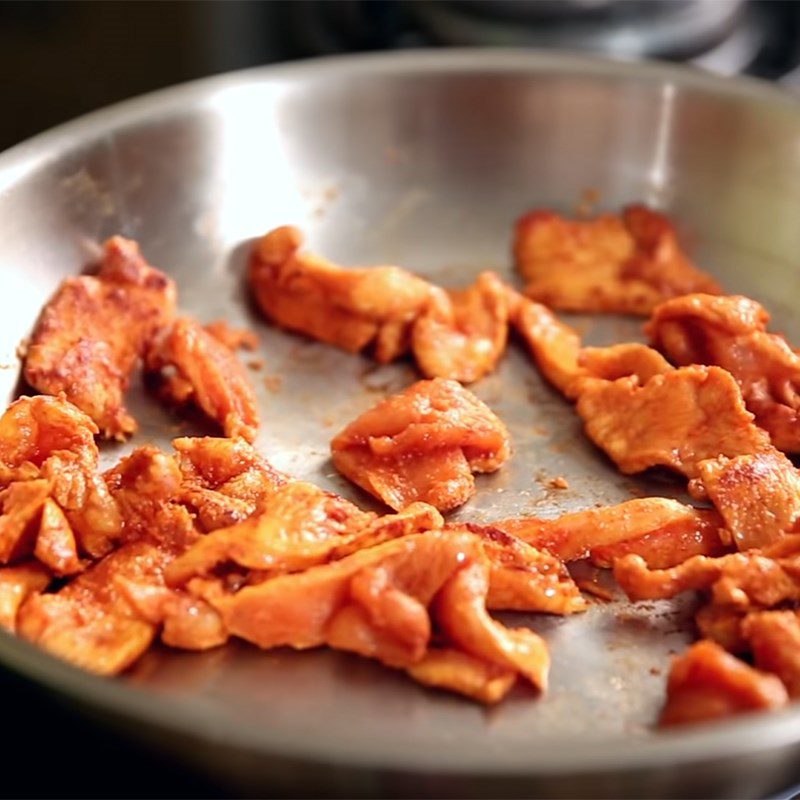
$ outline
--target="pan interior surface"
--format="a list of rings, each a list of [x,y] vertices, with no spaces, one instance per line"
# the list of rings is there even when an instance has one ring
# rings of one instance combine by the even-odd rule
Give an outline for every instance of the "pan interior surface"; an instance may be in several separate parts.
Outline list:
[[[755,297],[773,313],[773,328],[800,342],[800,319],[793,308],[800,295],[800,106],[764,87],[729,84],[674,68],[636,68],[568,57],[457,53],[338,60],[248,72],[178,88],[92,115],[0,157],[0,243],[4,312],[0,317],[0,377],[7,400],[18,390],[15,350],[58,282],[92,260],[105,237],[118,233],[138,240],[147,259],[177,279],[181,307],[206,322],[220,317],[258,332],[263,369],[252,372],[264,422],[256,445],[277,467],[370,507],[370,501],[337,475],[328,457],[330,438],[362,410],[417,379],[411,364],[378,367],[367,360],[279,331],[257,318],[243,285],[243,269],[252,238],[279,224],[294,223],[308,234],[308,246],[343,264],[397,263],[446,286],[464,285],[485,268],[516,282],[509,254],[513,221],[533,206],[573,213],[588,191],[597,194],[599,210],[643,200],[672,214],[692,256],[730,291]],[[664,736],[649,733],[663,699],[668,660],[691,640],[691,601],[632,605],[618,600],[569,619],[508,615],[546,635],[553,655],[552,686],[542,699],[522,687],[490,711],[430,690],[369,661],[333,652],[261,652],[240,644],[198,655],[153,649],[126,680],[143,693],[142,706],[162,705],[178,727],[182,719],[205,720],[208,731],[236,731],[237,740],[262,748],[373,764],[475,771],[548,769],[547,759],[584,747],[653,748]],[[549,516],[652,494],[688,499],[677,479],[623,477],[584,438],[572,408],[543,381],[519,344],[512,344],[499,370],[471,388],[510,426],[515,456],[498,474],[478,478],[478,493],[454,518],[481,521],[531,514]],[[138,445],[215,432],[163,410],[136,382],[129,405],[142,427],[131,443],[104,448],[106,464]],[[641,319],[582,316],[573,320],[592,344],[642,340]],[[552,490],[547,480],[565,476],[570,489]],[[0,657],[17,644],[4,641]]]

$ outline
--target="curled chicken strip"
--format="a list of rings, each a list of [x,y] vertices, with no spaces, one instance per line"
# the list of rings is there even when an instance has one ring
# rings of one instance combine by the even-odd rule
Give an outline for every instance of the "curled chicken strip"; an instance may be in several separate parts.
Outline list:
[[[800,356],[783,337],[766,331],[769,315],[762,306],[747,297],[692,294],[665,302],[656,308],[646,329],[654,346],[665,353],[673,363],[680,365],[701,364],[720,366],[732,374],[739,384],[747,407],[755,415],[756,423],[767,431],[775,447],[786,452],[800,452]]]
[[[695,556],[676,566],[663,570],[649,569],[642,557],[631,554],[616,561],[614,565],[614,577],[631,600],[644,600],[669,598],[690,590],[711,590],[712,599],[715,603],[746,610],[752,606],[766,608],[772,607],[779,603],[800,600],[797,557],[772,558],[756,550],[745,553],[735,553],[715,558]]]
[[[123,439],[137,429],[136,422],[125,408],[123,400],[133,369],[153,335],[171,320],[175,310],[176,293],[174,284],[166,275],[145,262],[135,242],[114,236],[105,243],[99,271],[95,276],[70,277],[63,282],[45,306],[33,332],[24,365],[24,375],[27,382],[41,393],[52,395],[64,394],[68,400],[91,417],[104,437]]]
[[[505,426],[484,403],[455,381],[435,379],[416,383],[400,394],[387,398],[352,422],[331,441],[333,463],[341,473],[397,511],[417,501],[428,503],[443,512],[465,503],[475,491],[473,473],[496,471],[510,456],[510,440]]]
[[[476,381],[494,370],[505,349],[508,333],[509,299],[506,287],[497,275],[491,272],[483,272],[468,289],[446,291],[436,288],[432,289],[427,305],[417,318],[412,329],[412,350],[421,372],[428,378],[445,378],[467,383]]]
[[[324,645],[355,652],[418,675],[425,683],[460,691],[488,703],[498,700],[510,685],[506,672],[523,675],[541,689],[546,685],[548,659],[545,644],[531,631],[509,631],[485,613],[489,570],[479,540],[471,534],[434,531],[404,537],[358,552],[338,561],[299,573],[276,577],[226,596],[220,594],[208,600],[218,609],[229,631],[264,648],[286,645],[302,649]],[[467,657],[442,656],[438,647],[430,658],[431,636],[437,626],[447,647]],[[475,660],[487,665],[478,676]]]
[[[606,566],[616,551],[612,548],[639,543],[648,559],[672,561],[669,552],[673,547],[657,537],[663,536],[668,540],[678,540],[685,536],[690,541],[699,539],[702,553],[708,548],[715,554],[721,544],[719,530],[723,522],[713,511],[699,510],[674,500],[663,498],[637,498],[620,504],[570,513],[554,519],[544,519],[529,517],[503,520],[492,523],[494,527],[520,538],[537,549],[545,550],[563,561],[571,561],[591,556]],[[674,550],[679,556],[691,545],[687,543]]]
[[[619,216],[605,214],[594,219],[579,221],[568,220],[550,211],[533,211],[522,217],[516,224],[514,251],[517,267],[526,283],[525,293],[531,298],[554,308],[571,311],[647,314],[659,303],[669,298],[693,292],[719,293],[719,288],[713,279],[693,266],[679,245],[674,227],[665,216],[642,206],[630,206]]]
[[[715,643],[703,639],[673,661],[668,680],[666,703],[660,717],[660,725],[667,726],[707,721],[754,711],[780,708],[788,703],[788,696],[781,682],[776,676],[757,670],[728,653]]]
[[[190,317],[179,317],[170,327],[154,338],[146,354],[145,363],[147,371],[160,383],[159,392],[167,401],[179,406],[192,401],[209,417],[218,423],[227,437],[241,437],[251,442],[255,437],[259,423],[257,400],[254,389],[243,367],[232,349]]]
[[[297,228],[286,226],[271,231],[256,243],[249,266],[249,283],[261,311],[278,325],[352,352],[359,352],[370,347],[379,363],[388,363],[408,351],[411,324],[428,300],[432,288],[427,282],[400,268],[392,266],[346,269],[315,255],[302,251],[303,236]]]

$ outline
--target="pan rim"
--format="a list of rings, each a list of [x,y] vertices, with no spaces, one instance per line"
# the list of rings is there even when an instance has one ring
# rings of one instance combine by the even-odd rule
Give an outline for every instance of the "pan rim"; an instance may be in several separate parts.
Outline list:
[[[489,749],[465,754],[456,740],[433,752],[409,739],[402,750],[376,741],[368,753],[356,749],[347,731],[337,731],[336,737],[313,741],[299,731],[289,735],[266,724],[238,726],[160,694],[153,694],[121,681],[95,677],[58,660],[9,634],[0,633],[0,663],[21,675],[83,706],[209,744],[283,757],[364,769],[380,768],[419,773],[445,772],[466,775],[579,774],[641,769],[671,763],[674,767],[785,748],[800,743],[800,708],[698,726],[691,730],[660,732],[643,738],[612,734],[601,739],[564,738],[509,745],[501,752]],[[800,101],[789,92],[753,78],[726,79],[685,66],[655,62],[628,62],[566,52],[505,49],[457,49],[442,51],[419,50],[326,57],[236,71],[173,86],[100,109],[46,131],[0,154],[0,193],[5,193],[63,151],[133,124],[144,123],[162,113],[180,113],[209,102],[216,94],[247,85],[291,85],[317,79],[332,80],[373,75],[518,74],[580,75],[607,80],[622,78],[642,83],[670,83],[719,96],[746,99],[800,117]]]

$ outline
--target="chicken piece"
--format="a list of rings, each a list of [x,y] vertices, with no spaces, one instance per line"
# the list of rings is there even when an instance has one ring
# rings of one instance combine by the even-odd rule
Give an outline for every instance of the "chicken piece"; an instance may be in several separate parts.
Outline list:
[[[92,420],[76,407],[62,398],[38,396],[34,397],[22,397],[11,404],[0,418],[0,486],[6,486],[10,481],[38,477],[41,466],[53,454],[60,451],[69,451],[87,465],[95,468],[99,455],[94,439],[98,429]]]
[[[501,690],[477,690],[474,659],[524,676],[541,688],[545,686],[548,661],[545,644],[530,630],[509,631],[489,617],[483,604],[488,588],[489,569],[479,539],[472,534],[435,531],[403,537],[356,553],[330,564],[314,567],[301,573],[276,577],[229,595],[219,595],[211,600],[229,631],[265,649],[285,645],[300,649],[326,645],[376,659],[389,666],[406,669],[421,665],[423,680],[490,701],[502,697]],[[426,661],[434,625],[440,626],[445,646],[472,657],[460,667],[451,660],[449,676],[434,681],[431,663]],[[466,580],[458,580],[461,572],[469,570]],[[495,670],[485,670],[494,679]]]
[[[547,380],[568,398],[573,400],[577,395],[576,380],[585,376],[585,370],[578,364],[582,346],[581,338],[575,330],[563,323],[545,306],[515,295],[511,305],[511,324],[524,340],[539,369]]]
[[[760,669],[775,675],[780,679],[792,699],[800,698],[800,621],[795,611],[767,611],[748,614],[741,626],[743,636],[752,650],[756,666]]]
[[[203,537],[185,554],[170,565],[166,578],[171,585],[182,585],[193,577],[210,575],[217,566],[229,563],[248,569],[290,572],[301,570],[324,561],[330,556],[332,548],[349,536],[362,532],[376,520],[377,515],[363,511],[345,499],[324,491],[310,484],[298,481],[279,488],[267,500],[258,514],[230,527],[219,529]]]
[[[240,329],[232,327],[225,319],[219,319],[207,324],[203,326],[205,331],[226,347],[232,351],[242,349],[248,351],[255,351],[258,347],[259,340],[257,336],[254,332],[244,328]]]
[[[787,692],[777,677],[755,669],[728,653],[718,645],[709,641],[700,641],[674,660],[670,672],[667,689],[667,700],[660,718],[660,725],[665,726],[702,722],[759,710],[780,708],[788,703]]]
[[[624,210],[622,217],[606,214],[591,220],[571,221],[548,211],[533,211],[522,217],[516,225],[514,253],[517,266],[526,282],[525,293],[531,298],[554,308],[571,311],[647,314],[658,304],[669,298],[693,292],[719,293],[719,287],[713,279],[693,266],[679,245],[674,228],[666,217],[643,206],[630,206]]]
[[[251,443],[255,438],[259,423],[257,400],[254,389],[243,367],[232,350],[190,317],[180,317],[152,341],[145,357],[146,370],[157,379],[159,392],[165,400],[178,406],[193,402],[209,417],[219,424],[228,438],[242,437]]]
[[[0,628],[12,633],[16,631],[16,622],[18,610],[24,601],[31,595],[40,593],[45,590],[51,581],[51,576],[45,567],[35,561],[30,561],[16,566],[0,568]]]
[[[137,449],[104,474],[104,478],[110,492],[117,504],[124,522],[124,538],[128,541],[144,536],[153,530],[160,511],[165,505],[180,499],[183,477],[175,458],[153,446],[144,446]]]
[[[406,353],[409,349],[411,324],[428,302],[432,287],[425,281],[400,268],[392,266],[351,269],[343,268],[312,254],[301,252],[303,236],[296,228],[286,226],[275,229],[260,239],[254,248],[249,267],[249,282],[257,303],[264,314],[278,325],[355,353],[372,347],[374,357],[381,363],[387,363]]]
[[[730,550],[723,540],[723,536],[726,532],[719,514],[712,510],[687,508],[688,513],[684,519],[679,518],[642,536],[614,543],[592,547],[589,555],[593,564],[600,567],[612,567],[616,560],[628,554],[638,554],[651,569],[666,569],[680,564],[694,556],[720,557]]]
[[[510,443],[507,429],[488,407],[455,381],[435,379],[415,383],[403,392],[380,402],[351,423],[333,439],[331,446],[333,463],[342,474],[396,510],[417,501],[426,502],[441,511],[450,510],[466,502],[475,490],[473,472],[495,472],[510,456]]]
[[[525,678],[536,688],[543,692],[547,688],[550,659],[546,644],[534,631],[526,628],[509,629],[491,618],[486,609],[485,599],[489,588],[489,565],[476,560],[455,573],[444,585],[437,599],[435,612],[437,620],[445,636],[460,649],[470,655],[496,665],[512,669]]]
[[[718,518],[711,512],[704,512],[671,499],[653,497],[629,500],[620,504],[570,513],[554,519],[542,519],[534,517],[514,518],[493,522],[492,526],[523,540],[535,548],[546,551],[563,561],[572,561],[586,557],[603,546],[611,547],[626,543],[640,542],[646,536],[706,536],[717,526]]]
[[[586,603],[562,561],[545,551],[536,549],[519,538],[492,526],[482,526],[469,523],[463,525],[455,524],[447,526],[447,530],[468,531],[480,539],[490,565],[489,586],[486,602],[488,608],[494,610],[510,610],[568,615],[586,610]]]
[[[101,558],[112,550],[122,537],[123,520],[116,502],[101,475],[96,472],[95,467],[85,463],[78,454],[59,450],[49,457],[41,469],[42,476],[50,481],[52,498],[64,513],[69,524],[73,530],[80,550],[94,558]]]
[[[50,483],[45,479],[14,482],[0,494],[0,502],[2,506],[2,513],[0,517],[0,563],[4,564],[30,557],[33,553],[38,533],[43,507],[50,494]]]
[[[197,515],[197,520],[202,530],[210,531],[243,521],[262,508],[268,497],[288,481],[287,476],[274,469],[254,448],[242,439],[235,440],[209,437],[185,438],[172,440],[183,479],[180,495],[181,502]]]
[[[55,576],[65,576],[77,574],[83,570],[85,565],[79,557],[77,541],[73,530],[63,510],[48,496],[42,507],[33,555],[43,565],[49,568]]]
[[[750,649],[742,635],[742,623],[748,615],[748,611],[744,609],[711,603],[702,606],[695,615],[695,624],[701,638],[711,640],[731,653],[738,654],[745,653]]]
[[[517,674],[514,670],[493,664],[450,648],[431,648],[419,662],[407,667],[407,673],[418,682],[431,687],[445,689],[461,694],[488,705],[496,703],[503,699],[516,682]]]
[[[543,376],[570,400],[576,399],[593,378],[610,382],[625,377],[633,377],[638,385],[646,382],[653,376],[669,372],[674,369],[657,350],[638,343],[627,343],[600,348],[584,348],[576,331],[557,319],[547,307],[519,296],[512,304],[511,323],[523,338]]]
[[[777,450],[771,448],[765,451],[731,458],[721,457],[701,462],[699,466],[699,477],[693,485],[697,494],[697,484],[702,485],[702,494],[708,497],[721,514],[726,528],[737,549],[744,551],[753,548],[763,548],[776,542],[787,533],[797,529],[800,522],[800,474],[787,457]]]
[[[594,381],[584,386],[577,403],[577,411],[584,421],[586,433],[616,464],[623,473],[636,473],[655,466],[667,467],[691,478],[697,477],[699,462],[722,455],[733,457],[770,449],[768,435],[753,423],[753,416],[745,408],[738,386],[730,374],[718,367],[691,366],[656,376],[640,386],[635,378],[625,378],[611,382]]]
[[[152,336],[171,321],[175,309],[176,293],[174,283],[165,275],[145,262],[136,243],[117,236],[106,241],[99,271],[96,276],[69,277],[63,282],[44,308],[33,332],[24,366],[24,377],[29,384],[44,394],[63,395],[91,418],[105,437],[123,439],[136,430],[136,423],[124,406],[123,397],[129,385],[131,373]]]
[[[509,300],[505,285],[495,273],[485,272],[466,290],[454,291],[432,290],[428,304],[415,321],[412,330],[412,350],[421,372],[428,378],[445,378],[471,384],[494,370],[505,349],[508,334]]]
[[[732,374],[739,384],[747,407],[755,415],[756,423],[768,432],[775,447],[786,452],[800,452],[800,355],[792,349],[782,336],[765,332],[770,316],[760,304],[746,297],[693,294],[665,302],[656,308],[646,328],[654,346],[664,352],[672,362],[679,365],[700,364],[720,366]]]
[[[148,536],[124,544],[56,592],[29,597],[18,611],[17,622],[20,635],[56,656],[96,674],[113,675],[125,670],[145,652],[154,638],[163,619],[155,619],[143,611],[142,595],[166,591],[163,574],[168,564],[197,538],[190,515],[182,507],[166,504],[157,512]],[[200,604],[189,598],[180,611],[183,615],[198,616],[190,609]],[[184,628],[192,626],[190,619],[184,621]]]
[[[661,570],[649,569],[641,556],[628,555],[614,563],[614,577],[631,600],[646,600],[670,598],[687,591],[710,590],[713,602],[734,609],[747,610],[753,607],[770,608],[783,602],[800,600],[800,586],[798,569],[800,558],[774,559],[756,550],[746,553],[735,553],[716,558],[695,556],[674,567]]]

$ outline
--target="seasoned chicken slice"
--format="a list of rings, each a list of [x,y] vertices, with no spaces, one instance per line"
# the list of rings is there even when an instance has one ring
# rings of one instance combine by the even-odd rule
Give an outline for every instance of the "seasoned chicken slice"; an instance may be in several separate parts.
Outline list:
[[[324,645],[354,652],[397,668],[413,670],[420,663],[424,682],[463,692],[486,702],[500,699],[502,691],[476,689],[475,660],[523,676],[542,690],[546,685],[549,660],[544,642],[534,632],[525,629],[509,630],[489,617],[484,607],[490,572],[479,540],[471,534],[433,532],[407,536],[361,551],[328,565],[313,567],[301,573],[280,576],[209,600],[220,612],[228,631],[264,648],[287,646],[302,649]],[[434,681],[428,656],[432,634],[438,633],[445,646],[471,657],[460,667],[451,660],[450,669],[459,672]],[[487,670],[479,684],[498,677],[498,671]]]
[[[417,501],[426,502],[441,511],[451,510],[467,501],[475,491],[473,472],[495,472],[510,456],[510,441],[507,429],[491,410],[470,392],[454,381],[435,379],[417,382],[400,394],[387,398],[352,422],[334,438],[331,444],[333,463],[346,477],[397,510]]]
[[[275,469],[247,441],[207,437],[185,437],[173,440],[179,467],[183,477],[180,492],[181,502],[197,515],[197,521],[203,531],[210,531],[243,521],[260,509],[272,493],[288,482],[288,477]]]
[[[164,571],[168,564],[196,538],[190,515],[181,507],[165,504],[153,519],[150,535],[126,543],[53,594],[33,594],[24,602],[17,616],[18,632],[25,638],[60,658],[97,674],[114,675],[126,669],[145,652],[162,626],[164,641],[186,648],[201,649],[219,644],[227,640],[227,634],[217,613],[202,600],[168,590],[164,582]]]
[[[654,376],[672,371],[672,367],[657,350],[638,343],[627,343],[601,348],[583,348],[580,336],[576,331],[562,322],[545,306],[512,293],[511,323],[526,343],[536,364],[546,379],[571,400],[575,400],[592,378],[610,381],[625,377],[635,378],[638,384],[644,383]]]
[[[516,225],[514,253],[518,269],[526,283],[525,293],[531,298],[554,308],[571,311],[647,314],[659,303],[669,298],[693,292],[719,293],[719,287],[712,278],[694,267],[681,249],[673,226],[665,216],[642,206],[630,206],[620,216],[606,214],[590,220],[576,221],[565,219],[550,211],[533,211],[522,217]]]
[[[159,392],[166,401],[179,406],[192,401],[209,417],[218,423],[227,437],[241,437],[252,443],[256,435],[259,419],[255,390],[234,351],[192,318],[183,316],[179,318],[151,341],[145,357],[145,370],[158,381]]]
[[[585,610],[587,606],[578,588],[562,561],[544,550],[536,549],[521,539],[491,525],[456,524],[446,526],[449,531],[468,531],[480,539],[489,564],[489,589],[486,601],[487,607],[493,610],[510,610],[568,615]]]
[[[684,540],[705,542],[702,552],[707,548],[712,550],[708,555],[716,555],[721,545],[719,529],[723,521],[712,511],[699,510],[670,499],[653,497],[629,500],[620,504],[570,513],[554,519],[544,519],[533,517],[515,518],[493,522],[492,526],[520,538],[535,548],[546,551],[562,561],[571,561],[591,556],[602,562],[604,552],[614,553],[614,547],[641,547],[644,556],[659,561],[670,561],[672,553],[680,554],[692,546]],[[673,549],[673,540],[682,542]]]
[[[16,629],[16,621],[19,608],[29,596],[40,593],[46,589],[51,581],[51,575],[43,565],[33,560],[16,566],[0,568],[0,628],[13,633]]]
[[[368,528],[377,518],[376,514],[363,511],[349,501],[304,482],[296,481],[279,488],[267,498],[259,513],[233,526],[216,530],[203,537],[186,553],[171,565],[166,577],[172,585],[184,585],[190,578],[206,576],[219,566],[231,563],[249,570],[268,570],[272,572],[289,572],[298,571],[327,560],[336,546]]]
[[[494,370],[505,349],[508,334],[509,298],[505,285],[495,273],[483,272],[473,285],[464,290],[445,291],[438,288],[432,291],[427,305],[417,318],[412,329],[412,350],[421,372],[428,378],[445,378],[467,383],[476,381]]]
[[[800,473],[781,451],[771,448],[765,451],[729,458],[724,456],[699,463],[699,478],[690,487],[695,493],[704,495],[714,504],[724,520],[724,524],[737,549],[744,551],[753,548],[764,548],[778,541],[787,533],[797,530],[800,523]]]
[[[67,399],[91,417],[104,437],[122,439],[136,430],[136,423],[124,406],[123,398],[129,384],[131,373],[151,337],[171,320],[175,310],[176,294],[174,283],[164,274],[146,263],[136,243],[119,237],[114,237],[106,241],[98,275],[67,278],[45,306],[33,332],[24,365],[24,379],[39,392],[52,395],[64,394]]]
[[[388,363],[408,351],[411,324],[428,301],[432,288],[427,282],[400,268],[392,266],[346,269],[300,249],[304,238],[298,229],[286,226],[271,231],[256,243],[249,266],[249,283],[259,307],[266,316],[280,326],[352,352],[359,352],[370,347],[379,363]]]
[[[631,600],[646,600],[670,598],[687,591],[710,590],[713,603],[737,609],[770,608],[780,603],[800,601],[800,583],[797,578],[800,559],[797,555],[781,558],[773,558],[757,550],[744,553],[734,553],[715,558],[696,556],[668,569],[649,569],[641,556],[631,554],[617,560],[614,565],[614,577]]]
[[[691,366],[653,377],[641,386],[635,378],[625,378],[614,381],[594,381],[584,386],[577,403],[577,411],[584,421],[586,433],[617,465],[623,473],[636,473],[655,466],[667,467],[691,478],[697,477],[699,462],[722,455],[732,457],[770,449],[769,436],[754,424],[752,415],[745,408],[738,385],[729,373],[717,367]]]
[[[96,469],[99,456],[94,440],[97,429],[88,416],[63,399],[48,397],[23,397],[11,405],[0,419],[0,485],[6,485],[0,522],[0,563],[34,554],[57,575],[72,574],[82,569],[77,550],[96,558],[110,551],[121,534],[121,521],[117,507]]]
[[[800,621],[795,611],[765,611],[748,614],[741,625],[742,634],[752,651],[756,666],[760,669],[774,674],[781,680],[792,699],[800,698]]]
[[[672,362],[679,365],[700,364],[720,366],[732,374],[739,384],[747,407],[755,415],[756,423],[768,432],[775,447],[786,452],[800,452],[800,355],[792,349],[783,337],[766,331],[769,315],[762,306],[747,297],[693,294],[665,302],[656,308],[646,328],[654,346],[663,351]]]
[[[779,708],[787,704],[788,696],[780,680],[773,675],[755,669],[727,652],[715,643],[703,640],[695,644],[673,661],[668,680],[666,703],[660,718],[660,725],[665,726],[702,722],[754,711]]]
[[[0,417],[0,485],[6,485],[13,480],[38,477],[41,466],[50,456],[59,451],[69,451],[87,465],[96,466],[99,455],[93,436],[99,431],[92,420],[72,404],[61,398],[38,396],[20,398],[11,404]]]

